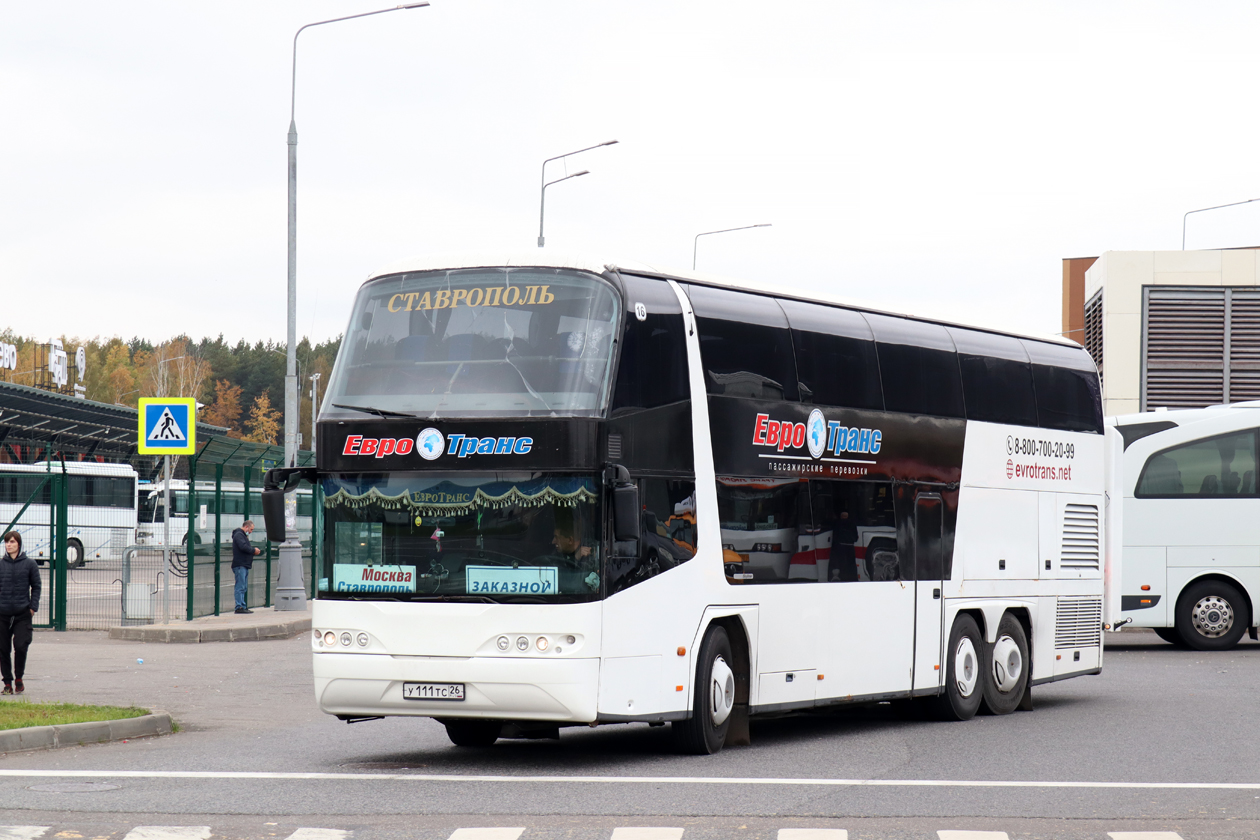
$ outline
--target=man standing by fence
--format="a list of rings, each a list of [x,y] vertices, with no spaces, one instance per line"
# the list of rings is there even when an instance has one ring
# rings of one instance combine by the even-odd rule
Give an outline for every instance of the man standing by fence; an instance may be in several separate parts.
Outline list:
[[[234,593],[236,614],[253,614],[247,607],[247,590],[249,574],[254,557],[262,552],[252,545],[248,537],[254,531],[254,523],[250,520],[246,520],[241,527],[234,530],[232,534],[232,544],[233,554],[231,566],[235,580]]]
[[[37,612],[42,588],[40,573],[34,561],[28,558],[22,550],[21,535],[14,530],[3,535],[3,556],[0,560],[0,647],[0,671],[3,677],[3,689],[0,694],[9,695],[14,694],[14,678],[16,673],[16,694],[24,693],[23,679],[28,649],[33,639],[33,616]],[[15,657],[10,661],[10,645]]]

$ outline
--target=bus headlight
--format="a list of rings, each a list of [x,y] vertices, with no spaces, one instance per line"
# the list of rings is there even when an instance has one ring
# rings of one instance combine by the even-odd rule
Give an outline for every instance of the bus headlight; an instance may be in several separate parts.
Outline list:
[[[501,651],[507,651],[510,647],[510,639],[506,636],[499,636],[496,642],[497,648]]]
[[[323,637],[324,644],[328,646],[334,646],[336,643],[336,634],[332,631],[327,631]]]
[[[365,633],[359,633],[356,640],[358,645],[361,647],[366,647],[369,642],[369,636]]]
[[[544,636],[539,636],[536,641],[536,647],[540,652],[544,652],[548,649],[549,643],[548,639]]]
[[[529,641],[526,637],[522,636],[518,638],[516,643],[518,650],[522,651],[526,651],[529,647]]]
[[[342,646],[350,646],[352,642],[352,635],[348,632],[342,632],[340,639]]]

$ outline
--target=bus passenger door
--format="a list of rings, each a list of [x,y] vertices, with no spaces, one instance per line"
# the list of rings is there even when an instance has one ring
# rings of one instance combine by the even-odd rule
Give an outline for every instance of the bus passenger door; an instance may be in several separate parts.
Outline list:
[[[937,493],[920,493],[915,499],[914,540],[916,605],[913,689],[918,690],[938,687],[941,683],[941,657],[943,610],[942,584],[943,570],[943,500]]]

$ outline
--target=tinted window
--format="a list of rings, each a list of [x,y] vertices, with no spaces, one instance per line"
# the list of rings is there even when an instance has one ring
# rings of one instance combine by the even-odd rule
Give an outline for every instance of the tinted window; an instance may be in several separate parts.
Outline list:
[[[1102,433],[1101,392],[1096,367],[1084,348],[1027,340],[1022,340],[1032,362],[1038,412],[1038,425],[1044,428]]]
[[[810,535],[813,529],[806,481],[796,479],[751,479],[718,477],[717,494],[724,562],[728,583],[750,583],[809,582],[809,577],[792,575],[793,557],[799,552],[801,534]]]
[[[870,328],[861,314],[850,310],[784,300],[779,303],[787,315],[791,328],[802,401],[818,404],[882,410],[884,406],[877,358]]]
[[[623,275],[626,292],[626,318],[612,409],[649,408],[689,399],[688,376],[684,324],[678,300],[672,288],[664,281]],[[636,307],[642,304],[647,316],[641,321],[637,315]]]
[[[32,500],[32,495],[45,477],[44,475],[24,474],[0,475],[0,502],[13,504],[24,505],[29,499],[32,504],[48,504],[50,497],[50,483],[45,483]]]
[[[952,340],[944,327],[934,324],[868,313],[867,317],[876,338],[886,410],[951,417],[964,417],[964,407],[959,368]]]
[[[707,390],[711,394],[771,400],[798,400],[797,378],[787,320],[774,298],[690,285],[687,289],[696,314]]]
[[[948,331],[954,340],[958,354],[967,418],[978,421],[1036,426],[1038,421],[1032,373],[1027,354],[1019,340],[1013,337],[951,327]]]
[[[814,531],[809,536],[813,546],[806,547],[802,538],[802,551],[793,561],[792,569],[799,574],[808,574],[811,547],[817,580],[833,582],[900,580],[902,573],[899,555],[891,485],[881,482],[811,480],[809,484]]]
[[[694,481],[653,478],[646,478],[639,481],[641,502],[643,506],[642,538],[639,559],[610,558],[608,562],[607,582],[609,595],[676,567],[694,556],[697,542]]]
[[[1136,489],[1137,497],[1197,496],[1208,497],[1252,496],[1256,493],[1255,432],[1248,431],[1193,442],[1159,452],[1150,457],[1144,467]]]

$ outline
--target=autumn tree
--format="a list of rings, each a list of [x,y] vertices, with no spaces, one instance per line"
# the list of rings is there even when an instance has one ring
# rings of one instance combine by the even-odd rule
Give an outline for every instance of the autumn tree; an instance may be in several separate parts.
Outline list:
[[[240,437],[239,425],[242,412],[241,398],[242,388],[225,379],[220,379],[215,382],[214,402],[200,411],[200,419],[209,424],[229,428],[229,436]]]
[[[148,354],[136,353],[137,366],[142,369],[141,386],[144,396],[161,397],[200,397],[204,382],[213,374],[210,365],[195,353],[195,348],[184,336],[159,344]]]
[[[244,437],[245,440],[260,443],[275,444],[281,429],[281,411],[272,408],[269,393],[264,390],[255,400],[250,410],[250,416],[246,424],[247,433]]]

